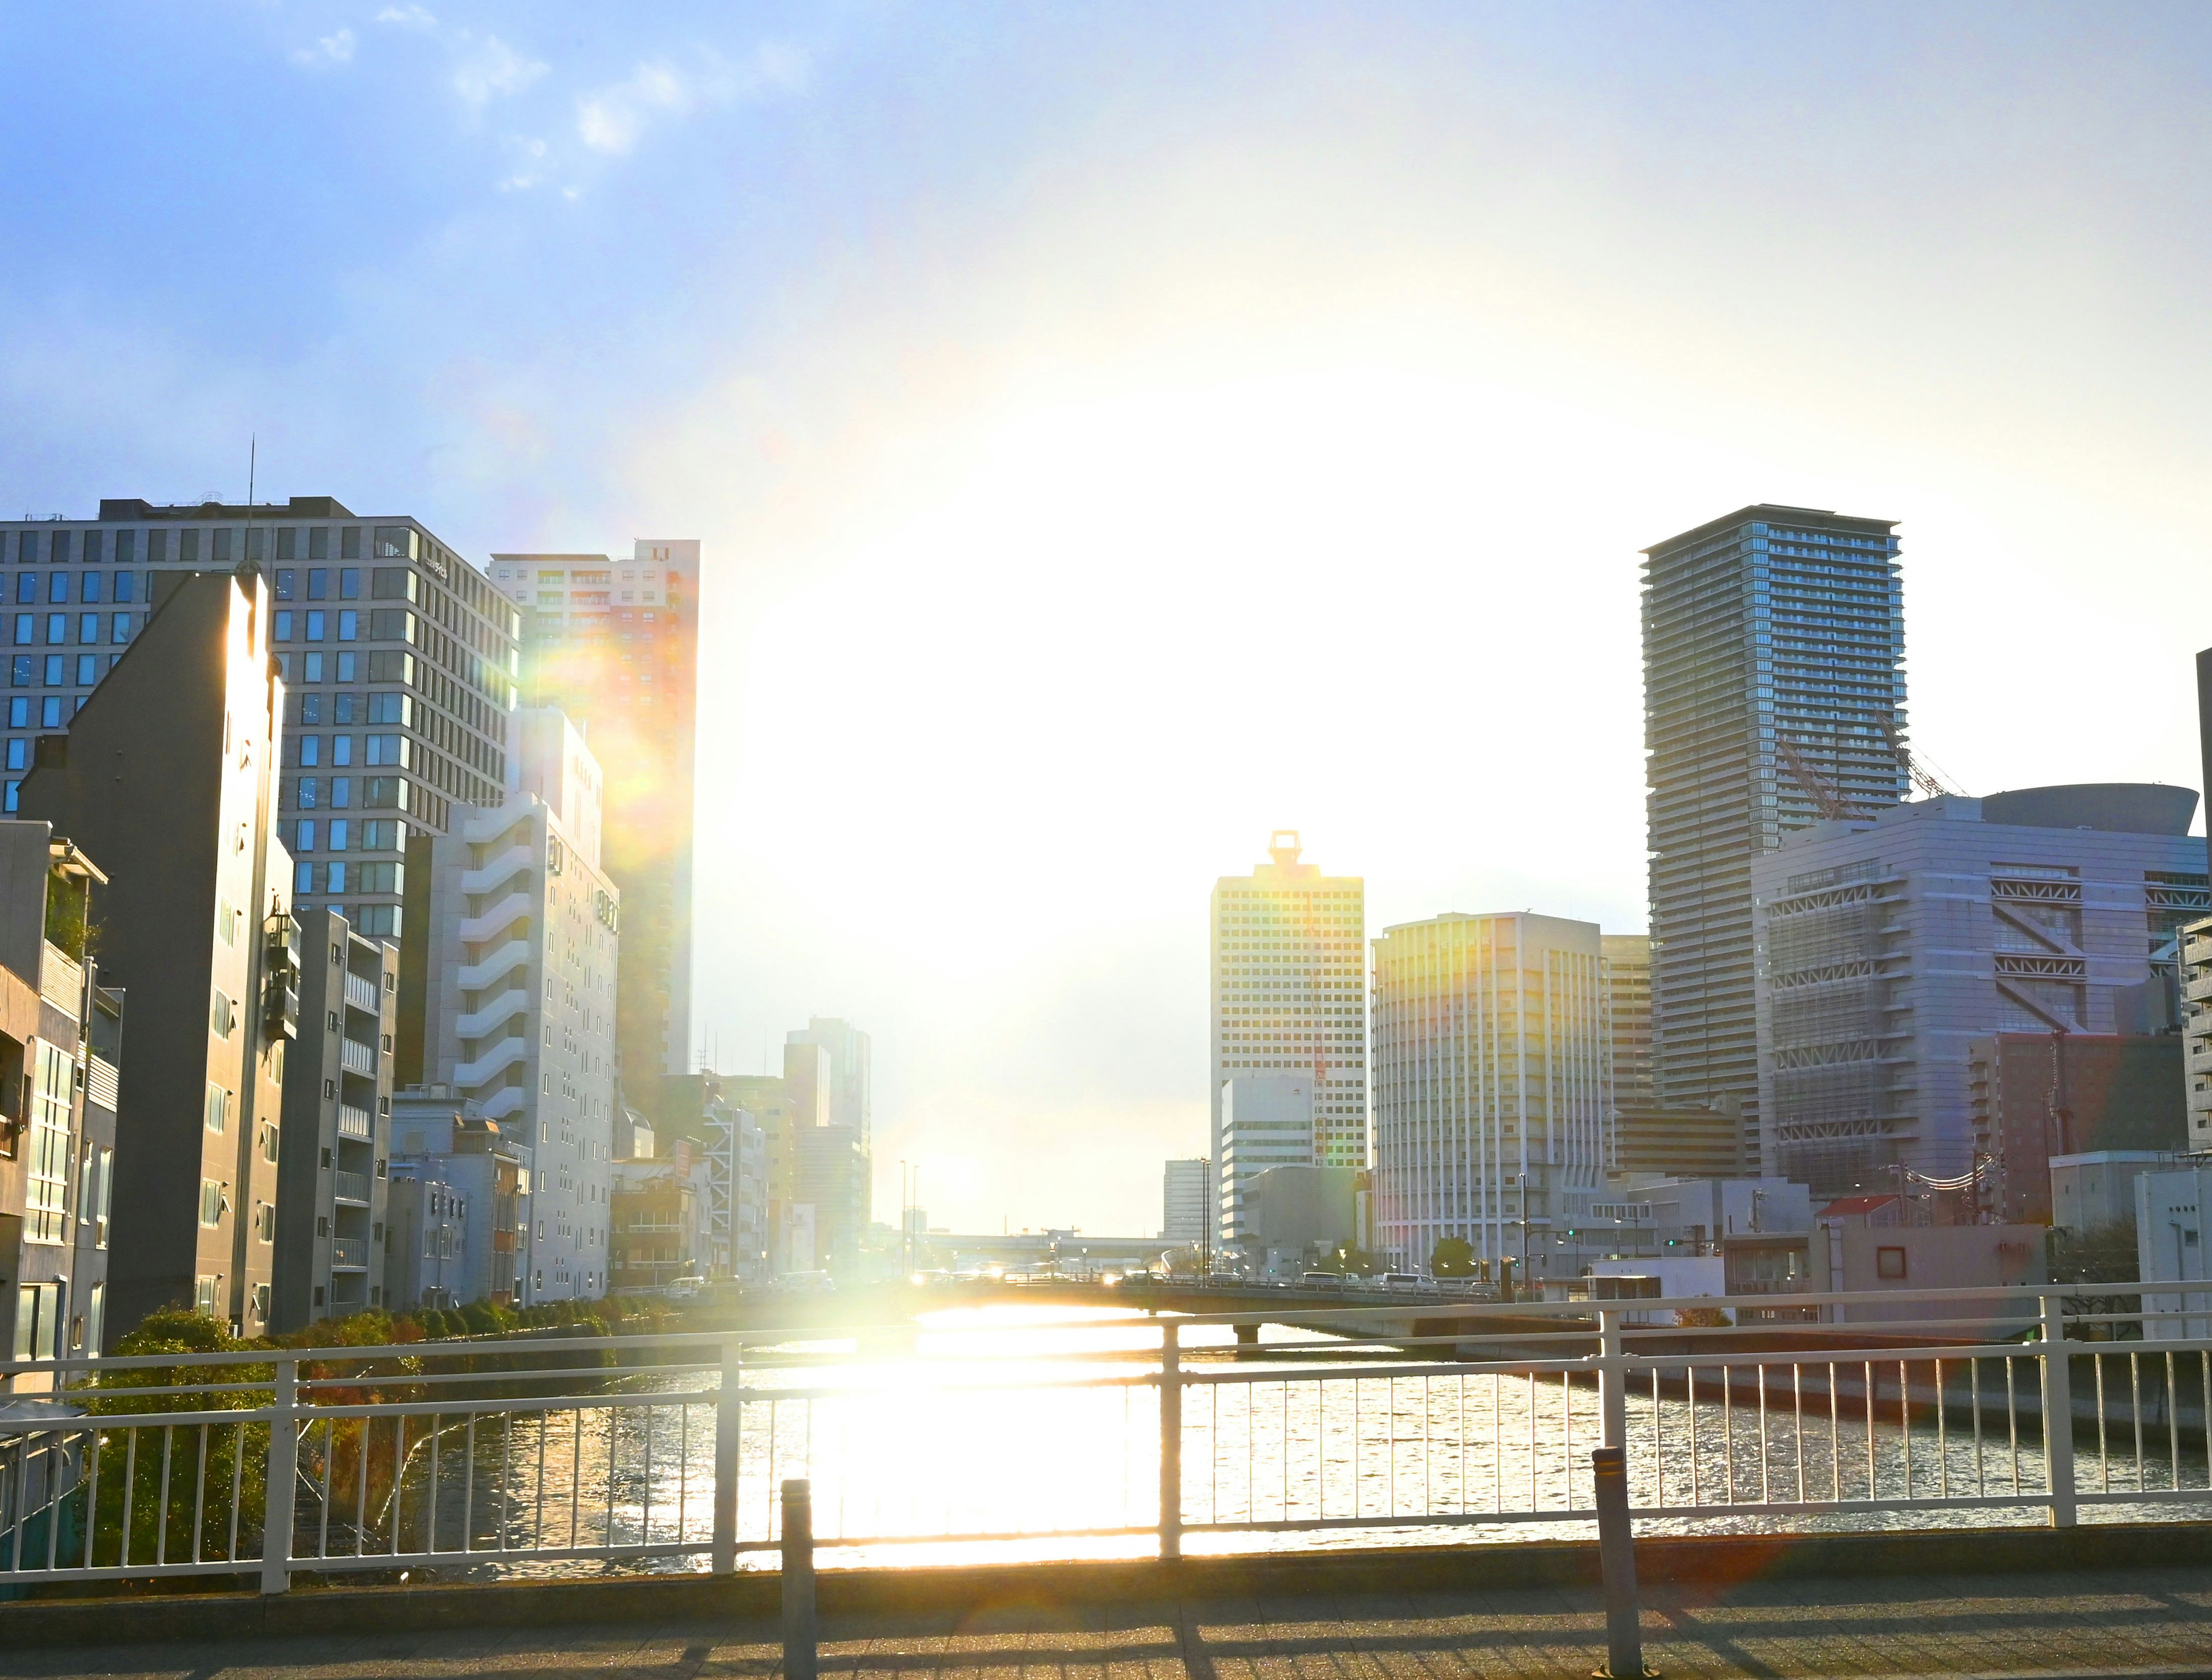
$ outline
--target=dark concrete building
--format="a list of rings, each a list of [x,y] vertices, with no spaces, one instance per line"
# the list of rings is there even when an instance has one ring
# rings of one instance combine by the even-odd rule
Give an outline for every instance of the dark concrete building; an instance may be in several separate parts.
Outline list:
[[[268,640],[270,586],[250,568],[167,579],[145,627],[76,714],[66,733],[40,736],[34,766],[21,787],[21,807],[100,860],[112,883],[102,893],[100,958],[104,980],[129,991],[132,1050],[120,1068],[106,1334],[110,1343],[157,1308],[193,1306],[252,1336],[271,1328],[283,1071],[286,1049],[297,1032],[297,985],[288,856],[275,836],[276,758],[283,694]]]
[[[2141,1036],[2081,1032],[2001,1032],[1974,1039],[1968,1047],[1969,1086],[1978,1164],[1982,1168],[1979,1202],[1996,1223],[2050,1223],[2053,1217],[2052,1158],[2114,1152],[2179,1152],[2189,1147],[2183,1039],[2178,1035]]]
[[[1747,507],[1644,550],[1642,612],[1645,692],[1654,1097],[1665,1109],[1731,1108],[1740,1116],[1747,1166],[1760,1166],[1751,862],[1790,832],[1827,819],[1870,815],[1905,798],[1909,776],[1899,751],[1905,725],[1901,591],[1893,521],[1765,504]]]
[[[325,906],[299,915],[300,1013],[304,1031],[286,1060],[279,1177],[275,1327],[283,1331],[387,1304],[384,1273],[394,1022],[399,956],[394,945],[356,934],[339,913]]]

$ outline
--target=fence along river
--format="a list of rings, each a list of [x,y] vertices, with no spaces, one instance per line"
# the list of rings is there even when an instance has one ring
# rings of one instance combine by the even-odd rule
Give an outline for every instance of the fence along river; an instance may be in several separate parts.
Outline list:
[[[1268,1325],[1240,1358],[1232,1316],[1152,1319],[1132,1311],[989,1307],[929,1315],[911,1326],[767,1339],[708,1335],[360,1350],[295,1358],[191,1355],[190,1373],[136,1369],[131,1388],[76,1392],[0,1424],[0,1582],[241,1572],[281,1591],[291,1573],[434,1571],[442,1577],[774,1567],[780,1482],[808,1476],[825,1567],[1589,1536],[1595,1530],[1589,1449],[1622,1445],[1640,1532],[1737,1532],[2212,1517],[2203,1415],[2212,1341],[2079,1341],[2142,1325],[2142,1313],[2065,1316],[2060,1293],[1959,1300],[1953,1321],[1820,1326],[1830,1347],[1774,1349],[1771,1328],[1698,1332],[1638,1327],[1624,1310],[1553,1309],[1560,1331],[1491,1347],[1468,1329],[1409,1347],[1405,1312],[1375,1313],[1376,1342],[1355,1341],[1350,1312]],[[263,1489],[291,1486],[289,1544]],[[2075,1427],[2044,1433],[2063,1406]]]

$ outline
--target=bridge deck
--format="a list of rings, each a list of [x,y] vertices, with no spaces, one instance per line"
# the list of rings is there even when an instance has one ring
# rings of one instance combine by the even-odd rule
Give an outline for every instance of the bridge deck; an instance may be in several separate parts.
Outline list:
[[[992,1609],[824,1616],[822,1672],[860,1680],[1437,1680],[1443,1676],[1579,1677],[1603,1659],[1602,1614],[1593,1589],[1523,1588],[1458,1593],[1128,1604],[1008,1603]],[[2212,1675],[2212,1582],[2202,1569],[1838,1580],[1757,1580],[1722,1586],[1648,1588],[1644,1596],[1646,1659],[1668,1676]],[[99,1647],[0,1650],[0,1677],[29,1680],[107,1675],[124,1680],[276,1680],[283,1675],[307,1680],[708,1680],[772,1676],[780,1665],[775,1626],[763,1620],[495,1629],[433,1626],[424,1622],[375,1634]]]

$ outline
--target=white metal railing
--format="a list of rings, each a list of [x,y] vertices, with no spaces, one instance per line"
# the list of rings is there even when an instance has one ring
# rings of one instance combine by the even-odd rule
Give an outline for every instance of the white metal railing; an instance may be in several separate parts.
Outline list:
[[[1801,1296],[1811,1308],[1910,1312],[1882,1323],[1709,1323],[1709,1309],[1767,1311],[1773,1298],[1505,1306],[1434,1300],[1074,1324],[932,1324],[58,1360],[0,1367],[58,1383],[53,1398],[0,1413],[0,1583],[249,1572],[275,1592],[294,1574],[461,1565],[544,1569],[621,1560],[726,1571],[778,1544],[775,1488],[792,1474],[811,1479],[818,1543],[848,1548],[1121,1538],[1179,1555],[1187,1537],[1346,1531],[1476,1537],[1594,1519],[1589,1448],[1625,1447],[1637,1517],[1653,1530],[1903,1527],[2027,1519],[2066,1526],[2105,1512],[2201,1520],[2212,1514],[2206,1421],[2212,1339],[2118,1340],[2182,1315],[2093,1310],[2063,1289]],[[2105,1299],[2212,1285],[2097,1286]],[[1694,1324],[1649,1322],[1696,1308]]]
[[[75,1018],[83,1005],[83,967],[49,942],[42,947],[40,989],[42,998]]]
[[[363,1203],[371,1202],[371,1180],[368,1174],[340,1169],[334,1172],[334,1195],[339,1198]]]
[[[372,1117],[368,1111],[346,1105],[341,1105],[338,1113],[338,1131],[341,1135],[357,1138],[370,1138],[373,1135]]]
[[[374,1076],[376,1070],[377,1052],[374,1046],[357,1041],[349,1037],[341,1038],[341,1066],[347,1072]]]
[[[373,1013],[380,1013],[380,999],[375,982],[368,977],[348,971],[343,977],[343,997],[349,1005]]]
[[[116,1066],[96,1054],[88,1056],[87,1099],[93,1105],[112,1113],[118,1109],[119,1072]]]

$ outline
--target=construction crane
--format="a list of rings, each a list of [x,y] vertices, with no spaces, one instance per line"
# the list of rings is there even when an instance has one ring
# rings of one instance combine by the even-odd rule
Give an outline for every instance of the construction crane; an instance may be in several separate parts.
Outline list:
[[[1915,758],[1892,722],[1885,721],[1881,727],[1895,761],[1906,773],[1911,784],[1923,797],[1961,796],[1959,790],[1948,784],[1929,765]]]
[[[1796,743],[1777,731],[1776,748],[1797,783],[1826,819],[1836,821],[1850,820],[1854,813],[1828,782],[1809,764]]]

